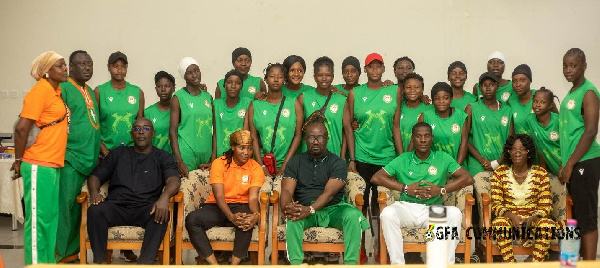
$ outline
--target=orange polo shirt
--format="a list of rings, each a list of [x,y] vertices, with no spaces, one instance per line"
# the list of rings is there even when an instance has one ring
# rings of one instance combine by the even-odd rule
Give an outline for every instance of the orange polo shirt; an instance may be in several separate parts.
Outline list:
[[[224,184],[225,199],[226,203],[249,203],[249,189],[252,187],[260,187],[264,184],[265,176],[262,167],[253,159],[249,159],[244,165],[239,166],[232,160],[228,169],[226,166],[227,160],[223,157],[219,157],[212,162],[210,174],[210,184]],[[217,203],[212,191],[206,203]]]
[[[29,119],[34,120],[37,127],[51,123],[60,119],[66,114],[66,108],[60,96],[61,92],[60,86],[56,91],[45,78],[41,78],[27,94],[24,99],[23,106],[20,116]],[[49,167],[63,167],[67,142],[68,120],[66,117],[62,122],[42,129],[36,139],[35,143],[24,151],[23,160],[29,163]]]

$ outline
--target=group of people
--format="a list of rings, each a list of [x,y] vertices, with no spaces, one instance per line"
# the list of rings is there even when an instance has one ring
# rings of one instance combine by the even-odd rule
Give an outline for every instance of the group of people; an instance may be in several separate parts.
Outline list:
[[[400,226],[427,226],[428,205],[442,205],[441,196],[472,184],[480,172],[493,172],[492,189],[494,224],[498,226],[550,226],[555,223],[549,219],[549,176],[553,175],[566,183],[574,202],[574,216],[582,233],[582,257],[594,260],[598,236],[597,214],[600,149],[595,137],[598,131],[599,96],[596,87],[585,78],[586,60],[584,52],[576,47],[567,51],[563,58],[563,75],[573,85],[558,110],[553,92],[547,88],[531,89],[532,71],[526,64],[517,65],[509,79],[503,78],[506,58],[500,51],[488,56],[487,72],[481,74],[471,93],[466,90],[467,68],[461,61],[452,62],[447,69],[448,82],[436,82],[427,96],[423,77],[415,72],[415,63],[408,57],[398,58],[392,66],[397,81],[382,80],[385,67],[384,58],[375,52],[367,56],[362,67],[357,57],[349,56],[342,62],[341,69],[345,83],[332,86],[335,70],[333,61],[324,55],[313,62],[315,87],[302,83],[308,66],[302,57],[294,55],[266,67],[262,78],[250,75],[252,53],[241,46],[232,52],[232,69],[217,83],[213,98],[201,80],[200,64],[191,57],[182,58],[177,67],[186,84],[176,92],[174,76],[161,70],[154,78],[158,102],[146,108],[142,89],[126,81],[128,62],[126,54],[117,51],[109,56],[107,67],[112,79],[92,90],[87,84],[93,73],[93,60],[87,52],[79,50],[70,54],[68,67],[63,57],[53,52],[44,53],[34,60],[31,73],[38,82],[27,95],[15,131],[15,175],[24,177],[26,214],[24,243],[26,263],[53,262],[79,253],[80,206],[74,201],[86,179],[92,204],[88,211],[88,230],[96,264],[106,261],[107,227],[126,224],[144,227],[147,233],[138,263],[153,263],[168,220],[168,198],[177,192],[181,178],[196,169],[210,169],[211,198],[184,221],[200,258],[212,264],[217,262],[205,233],[207,229],[220,224],[237,227],[232,263],[237,265],[246,253],[253,228],[258,222],[258,192],[266,176],[282,177],[281,208],[287,220],[287,250],[290,264],[303,262],[302,230],[314,226],[327,226],[345,230],[344,263],[355,264],[367,259],[360,232],[370,228],[367,211],[379,215],[393,265],[405,263]],[[357,172],[367,183],[363,212],[346,204],[343,189],[348,171]],[[400,198],[380,213],[377,204],[377,184],[401,192]],[[446,207],[449,226],[460,226],[463,217],[456,207]],[[549,241],[536,241],[535,262],[546,259]],[[514,261],[509,240],[499,241],[504,261]],[[99,187],[106,181],[111,183],[106,201],[99,194]],[[454,263],[454,244],[449,248],[448,263]],[[364,70],[368,80],[360,85],[359,77]],[[138,258],[131,252],[121,252],[130,260]]]

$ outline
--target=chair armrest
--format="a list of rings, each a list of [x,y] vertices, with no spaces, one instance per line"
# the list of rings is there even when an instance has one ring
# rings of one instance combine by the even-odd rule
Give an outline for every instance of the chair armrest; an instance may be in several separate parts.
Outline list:
[[[362,211],[362,209],[364,205],[364,199],[362,194],[357,194],[355,198],[355,204],[358,209]]]
[[[385,205],[386,204],[387,196],[387,192],[380,192],[378,197],[377,200],[378,204],[383,205],[381,204]]]
[[[178,193],[170,198],[169,201],[170,203],[174,202],[177,203],[181,203],[183,200],[183,193],[182,191],[178,191]]]
[[[465,204],[467,208],[467,206],[471,206],[475,205],[475,200],[472,194],[471,193],[467,193],[465,200]]]
[[[267,192],[261,192],[260,195],[260,203],[262,204],[266,204],[270,202],[269,197]]]
[[[490,196],[486,193],[482,193],[481,196],[482,196],[482,200],[483,208],[482,207],[483,213],[483,217],[484,225],[486,228],[490,228],[491,226],[490,210],[489,205],[491,201],[490,200]]]
[[[481,194],[482,198],[482,203],[484,207],[487,206],[489,206],[491,202],[491,199],[489,195],[490,194],[484,193]]]
[[[87,199],[87,197],[88,193],[86,192],[81,192],[81,194],[79,194],[76,198],[76,202],[80,204],[86,201]]]
[[[275,190],[274,190],[271,195],[269,199],[270,203],[273,204],[278,203],[279,201],[279,192]]]

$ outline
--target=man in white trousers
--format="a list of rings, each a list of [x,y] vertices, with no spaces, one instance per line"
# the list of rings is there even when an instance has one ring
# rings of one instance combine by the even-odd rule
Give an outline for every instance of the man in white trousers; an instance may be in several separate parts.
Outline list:
[[[474,183],[472,176],[449,155],[443,152],[431,150],[433,140],[432,127],[426,123],[420,121],[412,129],[412,137],[413,151],[403,153],[376,173],[370,180],[374,183],[402,193],[400,198],[382,211],[380,216],[384,237],[388,247],[391,264],[405,264],[403,245],[402,227],[428,227],[429,215],[429,205],[442,205],[441,195],[455,191]],[[460,228],[462,220],[462,215],[459,209],[453,206],[446,206],[447,220],[447,226]],[[447,255],[449,264],[453,264],[455,260],[455,249],[459,242],[458,238],[449,241]],[[448,181],[448,174],[452,175],[453,179]]]

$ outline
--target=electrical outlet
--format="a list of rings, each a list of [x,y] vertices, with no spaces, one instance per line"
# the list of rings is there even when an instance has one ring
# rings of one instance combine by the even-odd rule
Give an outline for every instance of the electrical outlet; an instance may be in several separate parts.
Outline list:
[[[6,90],[0,90],[0,98],[4,99],[8,98],[8,91]]]
[[[11,90],[10,93],[10,97],[13,98],[18,98],[18,91],[16,90]]]

